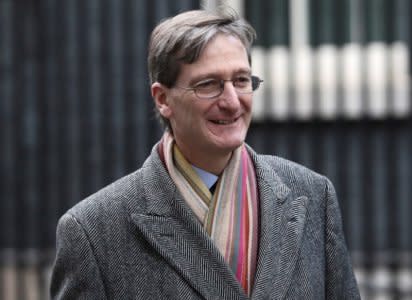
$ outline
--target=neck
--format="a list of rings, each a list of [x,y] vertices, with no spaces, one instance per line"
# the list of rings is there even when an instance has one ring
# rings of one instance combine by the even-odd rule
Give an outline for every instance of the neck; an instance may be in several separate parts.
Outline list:
[[[215,175],[218,176],[221,174],[227,165],[231,157],[232,153],[229,153],[227,156],[223,157],[218,157],[212,156],[204,157],[203,159],[191,162],[193,165],[197,167]],[[187,158],[186,158],[189,162],[191,160]]]
[[[229,161],[232,155],[232,151],[228,153],[218,153],[220,154],[210,152],[194,153],[191,151],[186,151],[177,145],[179,149],[187,161],[191,164],[210,173],[214,174],[218,176],[222,173]]]

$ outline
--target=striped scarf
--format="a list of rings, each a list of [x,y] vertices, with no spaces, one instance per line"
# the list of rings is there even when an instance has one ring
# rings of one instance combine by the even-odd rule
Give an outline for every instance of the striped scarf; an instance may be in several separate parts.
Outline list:
[[[258,240],[258,197],[255,171],[254,166],[244,145],[235,150],[227,166],[220,177],[213,195],[178,149],[171,134],[166,132],[162,138],[161,155],[171,177],[185,200],[214,242],[245,291],[249,296],[253,285],[256,267]]]

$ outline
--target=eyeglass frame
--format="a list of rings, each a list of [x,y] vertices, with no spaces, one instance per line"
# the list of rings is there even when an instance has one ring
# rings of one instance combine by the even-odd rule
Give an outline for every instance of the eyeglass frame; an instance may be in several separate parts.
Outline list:
[[[232,82],[232,84],[238,94],[251,94],[258,89],[261,86],[259,85],[265,81],[263,80],[257,76],[253,75],[250,75],[252,90],[249,92],[241,92],[236,89],[236,85],[235,84],[236,80],[238,80],[240,76],[233,79],[222,79],[210,78],[210,80],[215,80],[219,83],[220,91],[218,94],[208,97],[199,96],[197,92],[198,87],[199,88],[198,84],[202,83],[202,81],[198,82],[194,86],[190,87],[184,87],[175,85],[174,87],[182,89],[189,91],[194,91],[194,92],[196,96],[197,97],[202,100],[208,100],[216,98],[220,96],[224,91],[225,82]],[[204,79],[207,80],[209,79]]]

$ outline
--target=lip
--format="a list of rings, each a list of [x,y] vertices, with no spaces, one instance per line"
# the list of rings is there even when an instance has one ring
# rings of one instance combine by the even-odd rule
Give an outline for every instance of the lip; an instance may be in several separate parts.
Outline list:
[[[223,118],[221,119],[209,119],[211,120],[208,120],[214,124],[219,125],[230,125],[235,123],[239,120],[240,116],[237,117],[228,119]]]

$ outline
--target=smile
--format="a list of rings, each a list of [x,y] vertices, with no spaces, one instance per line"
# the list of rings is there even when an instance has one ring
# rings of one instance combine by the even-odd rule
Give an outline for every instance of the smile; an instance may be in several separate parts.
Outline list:
[[[211,122],[212,122],[219,125],[228,125],[233,123],[237,121],[239,119],[237,118],[229,120],[211,120]]]

